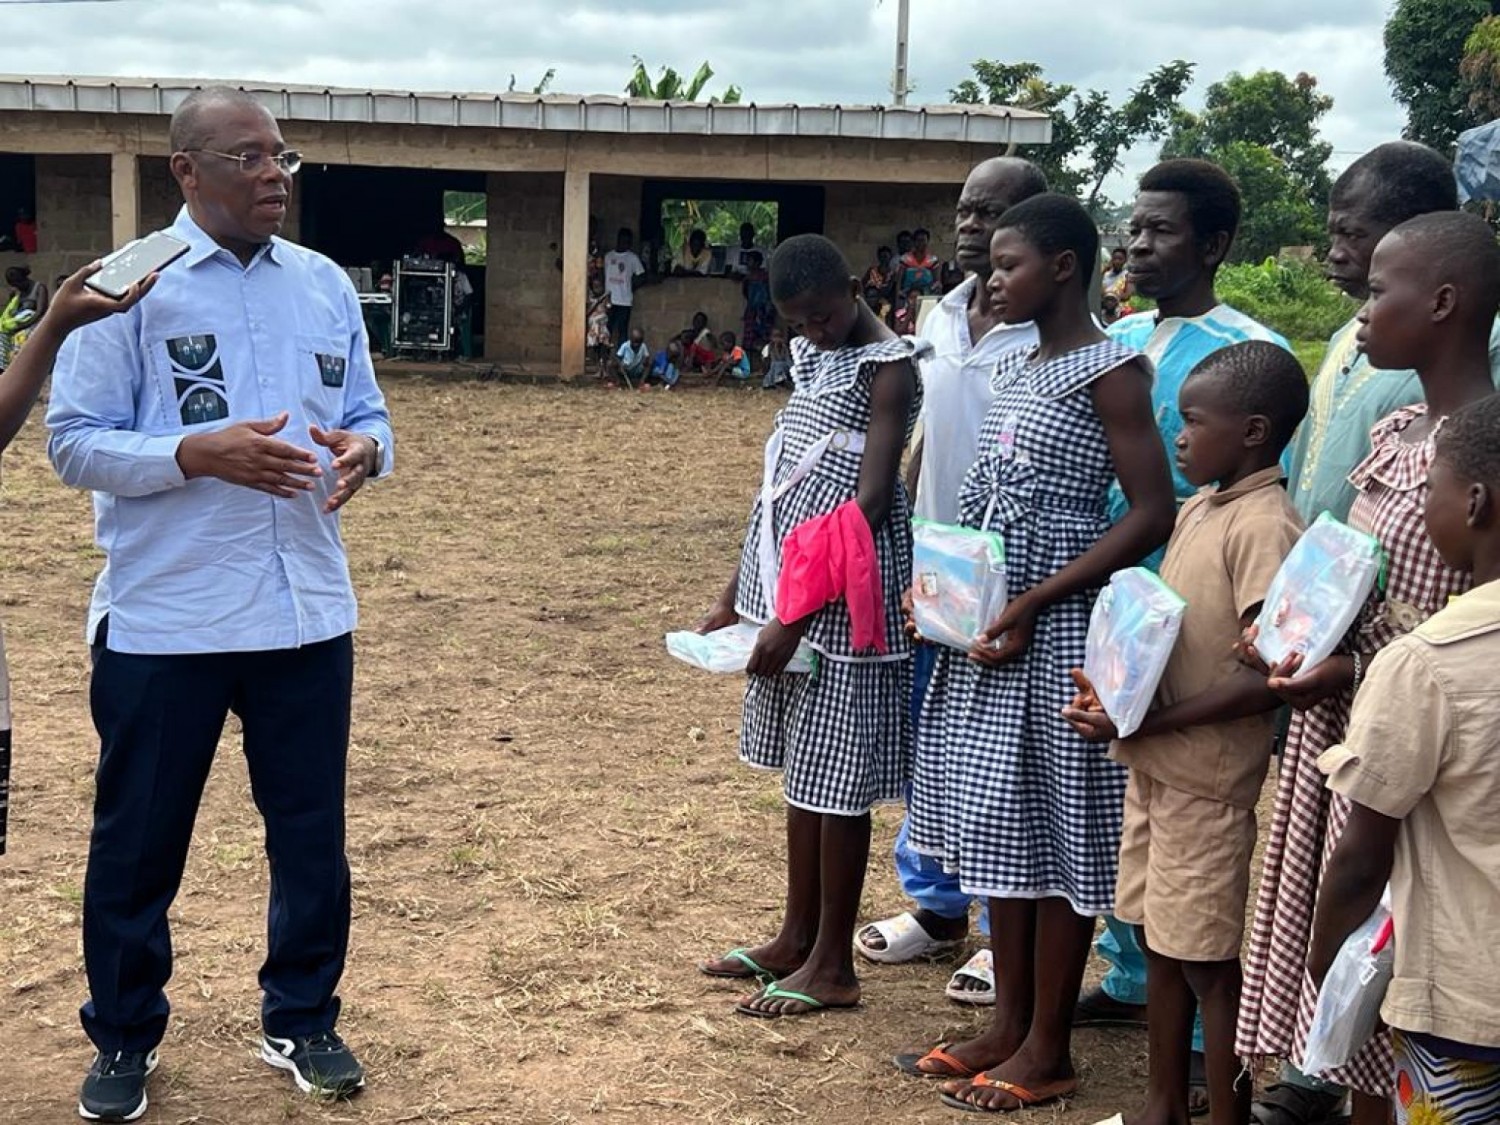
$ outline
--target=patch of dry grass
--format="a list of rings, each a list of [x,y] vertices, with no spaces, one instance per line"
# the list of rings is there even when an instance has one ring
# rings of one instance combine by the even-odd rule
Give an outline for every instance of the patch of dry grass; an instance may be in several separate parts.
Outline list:
[[[698,975],[698,959],[772,932],[782,891],[782,810],[775,779],[740,769],[734,759],[740,683],[697,675],[664,657],[661,634],[695,619],[731,572],[776,397],[744,392],[625,395],[557,388],[397,381],[388,388],[399,436],[397,472],[351,504],[345,524],[362,611],[349,791],[349,841],[356,909],[341,1028],[370,1068],[370,1089],[350,1105],[311,1105],[255,1058],[266,883],[259,828],[233,729],[228,733],[209,784],[182,893],[172,913],[177,956],[172,1017],[148,1123],[554,1123],[602,1120],[730,1125],[794,1122],[951,1121],[930,1086],[899,1077],[887,1062],[893,1051],[969,1031],[982,1019],[941,997],[948,964],[868,970],[865,1010],[774,1024],[732,1015],[740,990]],[[6,456],[0,495],[0,536],[9,545],[0,590],[15,682],[17,737],[10,854],[0,861],[1,1054],[13,1075],[0,1122],[74,1122],[74,1095],[90,1054],[75,1017],[85,989],[78,945],[95,747],[88,714],[83,614],[97,566],[87,498],[58,486],[45,464],[36,420]],[[1091,1122],[1130,1105],[1144,1078],[1142,1037],[1081,1033],[1084,1093],[1070,1106],[1031,1112],[1026,1122]],[[882,810],[867,902],[877,917],[901,906],[886,857],[896,814]]]

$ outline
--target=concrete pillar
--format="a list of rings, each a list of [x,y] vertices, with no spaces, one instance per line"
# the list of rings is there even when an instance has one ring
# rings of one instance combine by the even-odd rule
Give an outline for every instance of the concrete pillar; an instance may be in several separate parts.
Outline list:
[[[112,247],[116,248],[139,237],[140,211],[140,172],[138,159],[134,153],[115,152],[111,156]]]
[[[562,279],[560,373],[565,379],[583,376],[586,370],[586,322],[588,235],[590,204],[590,177],[588,171],[579,171],[570,166],[564,174],[563,207],[563,226],[560,250],[563,262]]]

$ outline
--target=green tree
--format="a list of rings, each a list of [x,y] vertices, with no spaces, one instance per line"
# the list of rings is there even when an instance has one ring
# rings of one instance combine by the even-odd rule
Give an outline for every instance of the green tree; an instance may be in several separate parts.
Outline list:
[[[1212,159],[1232,145],[1242,143],[1260,146],[1272,154],[1317,210],[1325,206],[1332,184],[1326,167],[1333,148],[1318,134],[1318,122],[1333,108],[1333,99],[1319,91],[1317,79],[1303,72],[1294,79],[1276,71],[1263,70],[1249,76],[1233,73],[1208,88],[1202,112],[1195,114],[1179,110],[1163,151],[1163,157],[1190,156]]]
[[[1191,81],[1194,65],[1179,59],[1154,69],[1118,106],[1099,90],[1080,92],[1072,85],[1049,82],[1039,64],[1032,62],[1006,63],[981,58],[970,65],[974,74],[949,92],[952,101],[959,104],[1005,104],[1050,114],[1053,122],[1053,141],[1047,146],[1021,146],[1022,154],[1042,168],[1054,190],[1079,196],[1096,215],[1110,206],[1100,195],[1103,182],[1121,167],[1124,154],[1138,141],[1161,139],[1171,124],[1181,97]]]
[[[738,246],[740,226],[747,221],[756,228],[756,245],[767,248],[776,245],[779,209],[776,203],[768,201],[740,201],[669,199],[663,201],[661,215],[663,242],[674,254],[684,246],[692,229],[704,229],[709,245]]]
[[[1500,16],[1490,16],[1481,21],[1466,40],[1460,70],[1469,113],[1478,123],[1500,118]]]
[[[1283,246],[1319,244],[1323,236],[1324,205],[1315,206],[1296,176],[1283,160],[1267,146],[1236,140],[1213,152],[1212,158],[1232,176],[1240,187],[1243,201],[1241,225],[1231,252],[1230,260],[1236,262],[1260,262],[1277,255]]]
[[[1385,70],[1397,101],[1407,108],[1408,118],[1405,136],[1443,150],[1450,147],[1457,133],[1476,122],[1469,111],[1464,83],[1459,72],[1466,42],[1484,17],[1500,14],[1500,0],[1398,0],[1384,30]]]
[[[625,88],[626,95],[635,98],[668,101],[697,101],[715,72],[706,60],[691,77],[686,78],[672,67],[662,67],[654,79],[645,62],[637,55],[634,59],[634,69]],[[709,98],[710,103],[734,104],[741,102],[743,92],[739,86],[729,85],[721,95]]]

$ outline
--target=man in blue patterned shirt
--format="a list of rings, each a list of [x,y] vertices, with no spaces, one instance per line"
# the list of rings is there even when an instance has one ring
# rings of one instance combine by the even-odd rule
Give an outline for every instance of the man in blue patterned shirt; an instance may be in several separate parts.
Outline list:
[[[106,556],[87,622],[94,660],[91,704],[101,746],[84,906],[84,951],[90,995],[80,1017],[98,1053],[82,1088],[78,1112],[89,1120],[134,1120],[147,1109],[146,1083],[167,1025],[171,948],[166,913],[179,887],[198,804],[225,720],[231,711],[240,717],[253,796],[264,820],[271,881],[267,956],[261,970],[264,1060],[291,1073],[303,1092],[348,1096],[364,1084],[363,1069],[335,1032],[350,920],[350,875],[344,852],[344,803],[356,609],[337,514],[367,479],[389,472],[394,445],[388,413],[374,376],[357,298],[346,275],[328,259],[278,238],[300,155],[288,150],[273,116],[246,93],[216,87],[191,94],[171,120],[171,167],[187,202],[169,231],[191,247],[138,307],[75,333],[58,358],[48,416],[50,457],[64,483],[94,492],[97,540]]]

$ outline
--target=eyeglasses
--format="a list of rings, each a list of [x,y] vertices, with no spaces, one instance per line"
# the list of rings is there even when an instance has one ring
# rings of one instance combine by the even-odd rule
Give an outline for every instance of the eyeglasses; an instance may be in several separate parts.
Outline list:
[[[302,154],[294,150],[286,150],[279,153],[268,154],[257,151],[240,154],[234,154],[202,149],[186,149],[187,152],[198,152],[236,162],[241,172],[247,175],[255,175],[263,171],[268,162],[274,164],[289,176],[298,172],[303,162]]]

